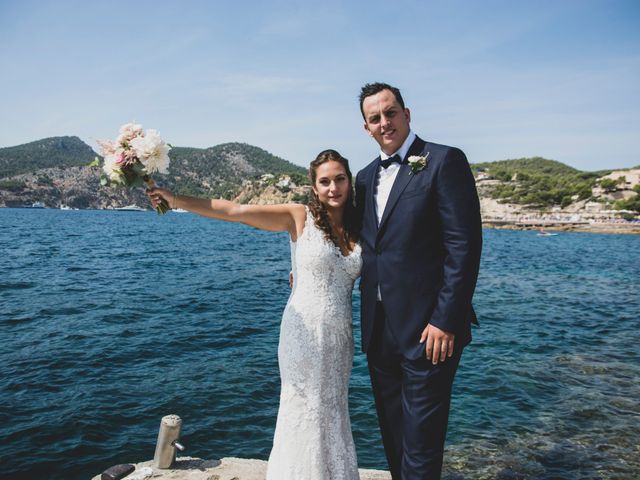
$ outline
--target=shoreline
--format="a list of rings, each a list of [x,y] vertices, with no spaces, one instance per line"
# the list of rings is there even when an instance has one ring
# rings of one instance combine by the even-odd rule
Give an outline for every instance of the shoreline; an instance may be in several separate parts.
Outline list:
[[[640,223],[624,222],[565,222],[543,221],[534,222],[491,220],[483,220],[482,227],[501,230],[537,231],[542,230],[550,232],[574,232],[589,233],[612,234],[617,234],[640,235]]]
[[[529,219],[525,220],[505,220],[492,218],[492,219],[482,219],[482,227],[501,230],[509,230],[532,231],[543,230],[551,232],[574,232],[608,234],[621,234],[640,235],[640,222],[628,222],[622,221],[614,222],[581,220],[577,221],[563,220],[550,220],[546,219],[534,220]],[[22,207],[12,207],[0,206],[0,209],[41,210],[55,210],[67,211],[65,209],[53,208],[49,207],[39,208],[26,206]],[[74,211],[106,211],[108,212],[127,211],[122,209],[114,209],[85,208],[81,209],[74,209]],[[155,213],[155,211],[150,209],[141,209],[139,210],[131,210],[138,212],[150,212]]]

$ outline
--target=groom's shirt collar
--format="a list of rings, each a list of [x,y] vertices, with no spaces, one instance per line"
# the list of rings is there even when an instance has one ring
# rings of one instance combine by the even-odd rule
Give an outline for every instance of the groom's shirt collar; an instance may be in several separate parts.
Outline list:
[[[380,151],[380,159],[385,160],[396,154],[404,161],[405,157],[408,153],[409,149],[416,138],[415,133],[410,130],[408,135],[399,150],[398,150],[391,155],[387,155],[382,151]]]

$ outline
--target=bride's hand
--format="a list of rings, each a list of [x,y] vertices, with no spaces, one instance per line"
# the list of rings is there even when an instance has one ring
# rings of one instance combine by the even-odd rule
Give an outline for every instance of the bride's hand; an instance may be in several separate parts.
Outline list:
[[[145,191],[150,200],[154,208],[157,208],[164,199],[169,208],[174,209],[175,207],[175,194],[167,190],[160,188],[154,187]]]

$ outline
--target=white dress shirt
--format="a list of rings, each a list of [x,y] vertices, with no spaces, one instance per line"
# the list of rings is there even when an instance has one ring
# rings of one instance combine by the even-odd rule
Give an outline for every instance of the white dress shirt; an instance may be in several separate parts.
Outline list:
[[[376,184],[375,199],[377,220],[379,226],[391,191],[391,190],[400,168],[400,163],[392,162],[386,169],[379,165]],[[399,150],[390,155],[386,154],[380,150],[380,156],[381,160],[385,160],[397,154],[403,161],[410,147],[416,138],[416,136],[411,130]],[[378,287],[378,301],[381,301],[381,294],[379,284]]]
[[[375,199],[376,203],[376,212],[379,225],[380,224],[392,187],[398,173],[400,167],[399,163],[394,162],[390,164],[388,168],[378,167],[378,173],[376,185]],[[402,145],[393,155],[388,155],[380,150],[380,156],[381,160],[385,160],[397,154],[403,161],[416,136],[411,130]]]

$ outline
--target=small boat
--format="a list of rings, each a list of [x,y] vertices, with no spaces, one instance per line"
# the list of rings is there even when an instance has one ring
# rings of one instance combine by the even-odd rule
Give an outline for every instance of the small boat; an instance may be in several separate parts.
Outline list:
[[[72,210],[72,208],[66,205],[62,204],[61,204],[59,208],[61,210]]]
[[[188,213],[188,211],[180,208],[175,208],[177,209],[171,209],[172,212],[179,213]]]
[[[114,210],[119,211],[126,211],[143,212],[147,211],[147,210],[136,205],[129,205],[122,207],[114,208]]]
[[[546,236],[544,237],[551,236],[557,236],[558,234],[559,233],[554,233],[545,231],[541,229],[537,235],[538,236]]]
[[[35,202],[33,202],[30,208],[37,208],[41,209],[46,207],[45,206],[44,203],[37,201]]]

